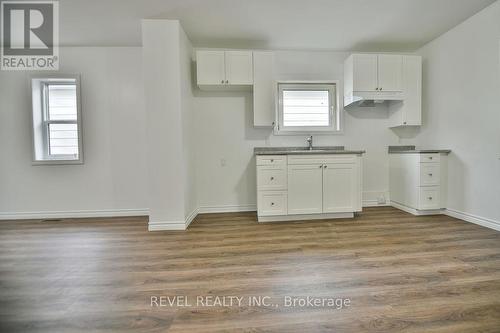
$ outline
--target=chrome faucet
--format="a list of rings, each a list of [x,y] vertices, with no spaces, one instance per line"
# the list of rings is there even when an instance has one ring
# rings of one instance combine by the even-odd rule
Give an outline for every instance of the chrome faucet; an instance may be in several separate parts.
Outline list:
[[[309,150],[313,150],[313,136],[311,136],[313,135],[309,136],[306,140],[309,146]]]

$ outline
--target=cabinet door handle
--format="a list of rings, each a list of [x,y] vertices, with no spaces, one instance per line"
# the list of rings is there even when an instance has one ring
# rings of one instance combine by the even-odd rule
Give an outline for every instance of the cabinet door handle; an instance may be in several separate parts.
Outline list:
[[[432,197],[428,197],[428,200],[432,200],[433,198]]]
[[[224,84],[224,80],[221,80],[221,83]]]
[[[378,87],[374,89],[376,90],[377,92],[379,88]]]
[[[323,168],[322,164],[321,166],[320,164],[319,168]]]
[[[226,80],[226,84],[230,83],[228,82],[230,81]]]
[[[274,181],[274,177],[270,177],[271,182],[273,179]]]
[[[271,159],[270,162],[273,163],[274,161],[274,159]]]
[[[432,158],[434,157],[429,157],[430,160],[434,159]]]
[[[324,165],[323,168],[326,169],[327,167],[327,165]]]
[[[427,174],[431,177],[434,175],[431,173]]]
[[[274,206],[275,203],[273,202],[271,202],[271,206]]]

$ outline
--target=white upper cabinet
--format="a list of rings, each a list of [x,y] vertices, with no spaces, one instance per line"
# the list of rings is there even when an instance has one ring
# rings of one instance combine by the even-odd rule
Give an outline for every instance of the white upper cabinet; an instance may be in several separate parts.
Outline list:
[[[253,69],[253,80],[254,78],[253,94],[254,126],[259,127],[269,127],[273,126],[275,119],[275,110],[276,106],[275,95],[276,87],[274,75],[274,52],[259,51],[253,52],[253,60],[254,64]]]
[[[352,60],[353,72],[353,80],[352,82],[354,91],[378,91],[378,83],[377,54],[357,54],[353,56]]]
[[[422,91],[422,58],[419,56],[405,56],[403,58],[403,72],[402,83],[404,95],[405,96],[403,101],[389,105],[390,123],[390,127],[411,126],[420,126],[422,123],[422,114],[421,109],[422,103],[421,99]]]
[[[422,60],[421,56],[386,54],[353,54],[344,61],[344,106],[357,105],[375,100],[387,101],[390,117],[390,127],[411,126],[418,126],[422,125],[421,114],[422,76]]]
[[[196,51],[197,71],[197,80],[198,86],[202,89],[219,89],[224,87],[241,88],[250,89],[253,84],[253,56],[251,51],[225,51],[203,50]]]
[[[398,92],[403,91],[402,80],[403,64],[403,56],[399,55],[378,55],[378,87],[379,91],[391,91]]]
[[[197,51],[197,79],[198,85],[219,85],[224,84],[226,79],[225,70],[225,51]]]
[[[376,92],[387,91],[400,92],[403,90],[402,85],[402,61],[403,57],[400,55],[388,55],[366,54],[354,54],[351,59],[352,65],[352,91],[369,92]]]
[[[225,51],[225,62],[226,84],[237,85],[253,85],[253,57],[252,52],[244,51]]]

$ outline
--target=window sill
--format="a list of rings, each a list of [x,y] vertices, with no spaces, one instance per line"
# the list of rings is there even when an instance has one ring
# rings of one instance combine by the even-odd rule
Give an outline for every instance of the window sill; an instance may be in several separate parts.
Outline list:
[[[32,161],[32,165],[34,166],[47,165],[82,165],[84,164],[83,159],[78,159],[80,160],[38,160]]]
[[[273,134],[276,136],[296,136],[313,135],[317,136],[326,135],[344,135],[344,131],[342,130],[331,130],[317,131],[313,130],[309,131],[305,130],[306,131],[286,131],[274,129]]]

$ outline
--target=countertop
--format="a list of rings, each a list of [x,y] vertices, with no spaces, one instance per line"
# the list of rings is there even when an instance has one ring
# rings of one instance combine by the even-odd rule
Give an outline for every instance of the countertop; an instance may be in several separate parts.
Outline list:
[[[388,149],[389,154],[415,154],[432,153],[436,153],[447,154],[451,153],[451,150],[447,149],[418,149],[417,150],[415,146],[389,146]]]
[[[319,146],[315,147],[311,150],[307,147],[254,147],[254,155],[299,155],[322,154],[351,154],[360,155],[366,152],[363,150],[345,150],[343,146]]]

